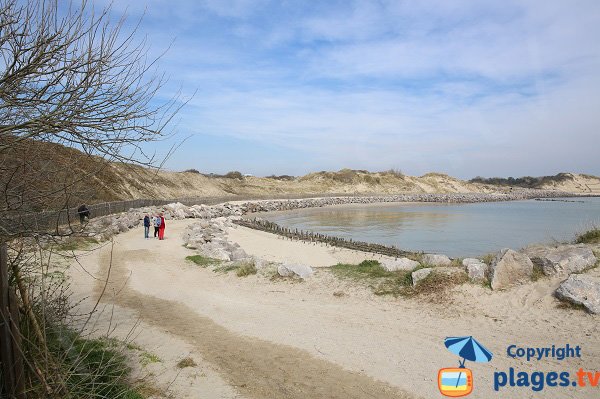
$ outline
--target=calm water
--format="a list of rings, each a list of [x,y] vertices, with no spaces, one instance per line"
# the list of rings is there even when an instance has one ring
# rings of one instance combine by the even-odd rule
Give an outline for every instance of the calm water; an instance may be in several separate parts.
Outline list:
[[[524,201],[466,204],[408,204],[356,205],[306,209],[263,214],[264,218],[284,226],[358,240],[397,246],[402,249],[448,254],[450,256],[478,256],[507,247],[517,249],[532,243],[546,243],[555,240],[565,241],[573,239],[575,234],[591,227],[600,225],[600,197],[569,199],[578,202]]]

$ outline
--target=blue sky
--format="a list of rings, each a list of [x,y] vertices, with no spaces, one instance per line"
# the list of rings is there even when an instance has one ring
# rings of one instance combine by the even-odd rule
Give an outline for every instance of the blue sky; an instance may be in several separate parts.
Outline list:
[[[196,94],[177,118],[175,141],[189,137],[165,166],[175,171],[193,167],[204,172],[240,171],[257,175],[280,174],[300,175],[312,171],[348,168],[376,170],[395,168],[416,176],[433,170],[460,177],[542,175],[571,171],[600,175],[600,2],[596,1],[300,1],[239,0],[167,1],[118,0],[112,4],[114,16],[126,13],[133,24],[144,14],[138,34],[147,37],[155,55],[171,47],[159,64],[171,78],[160,94],[167,98],[181,88],[184,95]],[[173,140],[153,146],[162,154]]]

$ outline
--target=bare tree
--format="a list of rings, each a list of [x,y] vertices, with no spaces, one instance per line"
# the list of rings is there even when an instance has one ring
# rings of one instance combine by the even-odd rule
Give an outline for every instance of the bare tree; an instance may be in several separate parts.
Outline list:
[[[94,197],[98,185],[89,182],[110,169],[109,160],[150,166],[154,161],[153,156],[144,153],[142,143],[164,138],[166,127],[184,103],[178,96],[161,102],[156,95],[165,83],[165,76],[157,73],[156,58],[151,58],[145,41],[136,39],[137,27],[128,30],[125,18],[111,20],[111,8],[96,9],[90,1],[70,3],[54,0],[0,0],[0,246],[6,248],[6,241],[11,240],[3,265],[5,273],[10,263],[10,276],[3,280],[19,289],[2,285],[0,295],[15,296],[25,320],[22,324],[33,334],[23,334],[23,343],[34,356],[25,358],[28,382],[37,381],[41,389],[40,397],[66,397],[67,393],[60,357],[52,357],[46,342],[47,326],[63,316],[60,311],[47,311],[56,307],[65,309],[63,291],[49,293],[44,280],[44,267],[36,267],[44,257],[43,246],[38,247],[37,263],[31,261],[41,235],[63,234],[57,229],[53,234],[30,225],[7,228],[6,221],[27,212],[48,209],[68,209]],[[12,339],[5,330],[0,329],[0,342]],[[0,321],[0,327],[9,322],[5,318]]]
[[[52,165],[39,165],[39,159],[49,158],[36,156],[37,151],[52,152],[52,147],[40,146],[41,142],[61,144],[81,150],[90,156],[99,156],[108,160],[152,164],[153,158],[142,151],[141,144],[164,137],[164,129],[182,105],[178,97],[162,102],[157,102],[156,95],[165,82],[164,76],[156,74],[156,59],[149,58],[145,41],[135,41],[136,28],[129,32],[124,31],[125,18],[112,22],[109,8],[98,10],[84,0],[77,6],[51,0],[30,1],[2,0],[0,4],[0,169],[2,189],[0,212],[37,209],[49,202],[54,208],[65,205],[74,195],[73,186],[91,177],[83,174],[67,176],[68,171],[83,170],[81,157],[63,157],[63,164],[48,172]]]

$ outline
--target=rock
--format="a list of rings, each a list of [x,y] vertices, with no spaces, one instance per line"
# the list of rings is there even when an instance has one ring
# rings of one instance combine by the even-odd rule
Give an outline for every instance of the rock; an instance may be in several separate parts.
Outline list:
[[[235,260],[240,260],[248,258],[248,255],[243,249],[239,248],[235,248],[231,253],[231,260],[237,261]]]
[[[587,275],[573,274],[560,285],[555,294],[558,298],[578,305],[582,305],[591,313],[596,314],[600,314],[600,278]]]
[[[384,259],[379,262],[385,270],[389,271],[408,270],[412,270],[419,266],[419,262],[417,262],[407,258],[400,258],[396,259]]]
[[[421,281],[427,277],[428,277],[431,272],[432,272],[433,268],[423,268],[416,271],[412,272],[411,276],[412,278],[412,282],[413,286],[415,286]]]
[[[278,275],[285,277],[297,276],[303,279],[307,278],[315,271],[309,266],[306,265],[287,263],[278,266]]]
[[[422,263],[426,265],[436,266],[450,266],[452,262],[448,256],[440,254],[425,254],[422,259]]]
[[[268,262],[265,260],[257,257],[253,257],[254,264],[257,270],[260,270],[268,266],[269,262]]]
[[[595,265],[597,260],[591,249],[584,244],[578,245],[564,245],[556,247],[534,247],[528,248],[523,251],[532,261],[536,266],[540,267],[544,274],[549,276],[556,275],[567,275],[573,273],[579,273]]]
[[[465,258],[462,262],[463,266],[464,266],[470,280],[474,282],[483,282],[487,280],[488,266],[482,261],[478,259],[472,258]]]
[[[523,282],[530,280],[533,272],[533,264],[527,256],[510,249],[504,249],[497,253],[489,269],[491,288],[495,290],[504,289]]]
[[[185,219],[186,217],[186,213],[181,209],[178,209],[173,212],[174,219]]]
[[[455,267],[436,267],[432,268],[425,268],[417,270],[411,274],[412,279],[413,283],[413,286],[415,286],[421,281],[427,277],[432,273],[436,273],[443,274],[449,276],[457,275],[462,274],[464,275],[464,271],[462,269]]]
[[[211,243],[207,243],[200,248],[200,250],[205,256],[225,261],[230,261],[231,257],[230,253],[223,248],[219,246],[215,245]]]

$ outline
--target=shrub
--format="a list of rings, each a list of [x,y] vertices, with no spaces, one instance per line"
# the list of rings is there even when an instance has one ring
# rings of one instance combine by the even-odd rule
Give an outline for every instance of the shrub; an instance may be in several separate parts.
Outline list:
[[[200,174],[200,172],[196,169],[188,169],[182,172],[185,173],[189,173]]]
[[[237,171],[231,171],[222,176],[225,178],[231,179],[235,179],[242,180],[243,178],[243,176],[241,172]]]
[[[236,271],[236,275],[239,277],[244,277],[250,275],[256,274],[257,272],[256,266],[255,266],[254,262],[246,262],[248,263],[243,263],[238,266]]]
[[[594,228],[577,236],[575,242],[579,244],[583,243],[586,244],[595,244],[600,243],[600,228]]]
[[[177,367],[181,369],[189,367],[196,367],[197,365],[194,360],[190,357],[187,357],[178,362]]]
[[[404,176],[403,172],[399,169],[392,168],[388,170],[380,173],[383,175],[387,175],[402,179]]]

